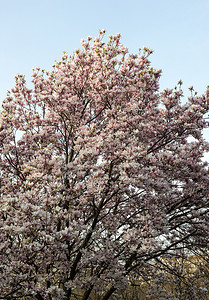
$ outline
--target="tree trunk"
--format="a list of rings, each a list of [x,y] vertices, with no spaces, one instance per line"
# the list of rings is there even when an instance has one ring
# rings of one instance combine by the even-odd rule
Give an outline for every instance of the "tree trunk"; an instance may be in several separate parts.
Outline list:
[[[102,297],[101,300],[108,300],[113,293],[116,289],[116,288],[112,286]]]

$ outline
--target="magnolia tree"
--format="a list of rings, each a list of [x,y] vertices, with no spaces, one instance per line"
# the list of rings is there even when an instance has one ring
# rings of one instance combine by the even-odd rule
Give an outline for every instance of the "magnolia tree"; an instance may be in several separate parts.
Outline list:
[[[151,68],[148,58],[152,51],[146,48],[137,55],[129,54],[127,49],[120,43],[120,35],[110,36],[107,42],[103,42],[104,31],[100,31],[99,37],[94,40],[90,37],[82,41],[82,50],[76,50],[72,57],[65,53],[60,62],[56,62],[51,72],[35,69],[32,76],[33,89],[27,88],[24,76],[17,74],[15,86],[3,102],[1,112],[0,135],[1,199],[0,224],[1,228],[0,241],[0,293],[1,299],[82,299],[89,299],[94,292],[102,300],[116,296],[119,290],[126,289],[132,280],[145,277],[150,271],[155,260],[172,255],[180,255],[182,248],[190,250],[207,247],[208,231],[208,205],[207,200],[209,181],[207,163],[202,160],[204,152],[209,150],[209,146],[202,137],[202,130],[208,126],[206,118],[209,107],[209,89],[203,96],[191,95],[186,104],[181,103],[183,95],[181,87],[159,93],[159,79],[162,71]]]

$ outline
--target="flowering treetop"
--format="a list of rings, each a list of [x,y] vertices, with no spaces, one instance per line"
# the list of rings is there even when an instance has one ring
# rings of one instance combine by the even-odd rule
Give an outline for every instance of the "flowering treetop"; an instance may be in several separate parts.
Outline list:
[[[107,42],[103,41],[104,31],[94,40],[90,37],[82,41],[83,49],[77,49],[73,55],[64,54],[60,62],[55,63],[51,72],[45,71],[38,68],[33,70],[33,88],[28,90],[24,76],[17,74],[15,85],[2,104],[0,131],[1,202],[0,223],[1,228],[0,243],[0,299],[15,299],[21,296],[43,299],[72,299],[76,295],[82,299],[87,299],[93,291],[97,292],[102,300],[108,299],[121,288],[128,286],[130,278],[143,276],[146,269],[157,258],[181,253],[182,248],[190,250],[205,247],[208,236],[208,207],[207,200],[209,181],[207,163],[202,161],[203,153],[209,150],[209,146],[203,138],[202,132],[208,125],[205,119],[208,109],[209,90],[202,96],[192,95],[185,104],[180,103],[183,96],[181,88],[169,89],[159,92],[159,79],[162,72],[151,67],[149,59],[152,50],[146,48],[136,55],[129,54],[127,49],[120,42],[120,35],[110,36]]]

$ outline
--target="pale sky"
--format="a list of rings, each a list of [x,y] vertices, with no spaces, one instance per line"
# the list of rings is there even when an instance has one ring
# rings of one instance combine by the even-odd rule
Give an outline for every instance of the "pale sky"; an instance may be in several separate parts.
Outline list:
[[[152,48],[154,52],[150,58],[153,67],[162,69],[163,73],[160,82],[160,89],[173,88],[181,78],[183,82],[183,88],[185,95],[189,95],[188,88],[192,85],[199,94],[203,93],[209,83],[209,0],[127,0],[107,0],[103,1],[95,0],[38,0],[34,1],[26,0],[0,0],[0,103],[6,96],[7,91],[14,86],[14,76],[18,73],[24,74],[29,83],[33,67],[39,67],[50,70],[55,60],[59,60],[64,50],[71,54],[75,49],[80,47],[80,40],[89,36],[96,37],[100,29],[106,29],[107,35],[121,33],[123,44],[133,53],[138,53],[138,48],[145,46]],[[209,132],[204,135],[209,142]]]

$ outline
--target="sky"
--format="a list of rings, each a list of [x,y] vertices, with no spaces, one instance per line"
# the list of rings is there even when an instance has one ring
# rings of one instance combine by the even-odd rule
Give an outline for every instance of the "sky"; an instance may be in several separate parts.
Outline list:
[[[174,87],[181,78],[183,82],[183,88],[185,96],[189,95],[188,87],[193,86],[199,95],[204,92],[209,84],[209,0],[203,0],[127,0],[107,0],[103,1],[95,0],[38,0],[34,1],[26,0],[0,0],[0,102],[5,98],[7,93],[14,85],[14,77],[18,72],[25,75],[29,86],[31,80],[32,68],[39,67],[50,71],[55,60],[60,61],[64,50],[71,54],[75,49],[80,47],[80,40],[88,36],[97,37],[100,29],[106,29],[108,35],[122,33],[122,43],[128,48],[131,53],[138,53],[138,49],[144,46],[151,47],[155,51],[150,58],[152,67],[162,69],[162,76],[160,80],[160,90]],[[209,142],[209,130],[205,132],[205,137]]]

